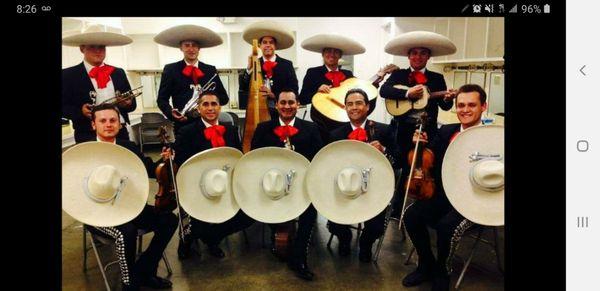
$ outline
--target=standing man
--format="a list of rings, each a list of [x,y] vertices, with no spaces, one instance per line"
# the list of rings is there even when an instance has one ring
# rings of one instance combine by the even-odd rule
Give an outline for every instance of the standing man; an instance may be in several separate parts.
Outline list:
[[[448,38],[435,33],[424,31],[415,31],[403,34],[389,42],[385,47],[386,52],[394,55],[407,56],[409,61],[409,68],[394,71],[382,86],[380,90],[381,97],[394,100],[416,100],[422,98],[424,90],[428,90],[432,92],[447,91],[444,98],[429,99],[426,108],[422,110],[412,110],[401,116],[395,116],[390,125],[396,132],[398,145],[401,150],[402,181],[399,185],[405,185],[404,181],[409,171],[407,155],[411,145],[412,135],[420,116],[424,110],[427,114],[427,121],[423,129],[431,136],[435,135],[437,128],[438,107],[446,111],[453,107],[452,99],[457,95],[454,90],[448,91],[443,75],[429,70],[425,67],[430,57],[448,55],[456,52],[456,47]],[[408,90],[394,88],[394,85],[402,85],[409,86]],[[398,216],[400,210],[395,206],[393,216]],[[402,204],[402,200],[398,199],[397,203]]]
[[[283,24],[271,21],[260,21],[249,26],[243,31],[243,39],[251,45],[254,39],[258,40],[260,49],[263,56],[259,58],[264,79],[267,83],[262,86],[260,90],[267,98],[267,103],[272,120],[277,119],[277,111],[275,108],[276,98],[284,87],[293,90],[297,95],[298,89],[298,82],[292,62],[276,54],[276,50],[281,50],[286,49],[292,46],[294,42],[293,34]],[[248,92],[252,70],[251,56],[250,55],[247,70],[240,75],[239,82],[240,93],[239,100],[240,108],[244,110],[247,106]]]
[[[118,259],[121,270],[121,279],[124,290],[138,290],[142,285],[156,289],[171,288],[172,284],[169,280],[156,275],[159,262],[178,225],[176,216],[171,212],[156,212],[154,206],[146,205],[141,213],[131,221],[115,227],[89,227],[90,231],[102,235],[109,236],[115,239]],[[128,140],[118,139],[118,133],[121,127],[119,120],[120,113],[116,106],[108,105],[101,105],[94,108],[91,113],[92,119],[91,124],[95,132],[95,137],[83,141],[94,141],[112,143],[126,148],[134,153],[143,161],[149,176],[154,177],[155,170],[158,163],[153,163],[151,159],[143,155],[135,144]],[[153,231],[154,235],[150,244],[136,261],[136,252],[138,229]],[[165,147],[161,154],[163,162],[169,158],[169,152]]]
[[[195,88],[199,88],[205,85],[218,72],[214,66],[199,61],[199,54],[200,48],[204,48],[216,46],[222,44],[223,42],[220,36],[211,30],[200,26],[192,25],[179,25],[163,31],[154,37],[154,41],[163,45],[180,49],[183,54],[183,60],[173,63],[165,65],[161,77],[157,100],[158,106],[166,117],[174,122],[174,130],[177,135],[179,129],[185,125],[192,123],[194,119],[198,117],[193,114],[187,115],[181,111],[192,96]],[[211,81],[215,82],[214,92],[219,99],[220,104],[224,105],[228,103],[229,97],[219,77],[217,76]],[[172,105],[168,102],[171,100]]]
[[[94,138],[96,134],[92,127],[91,113],[93,106],[116,96],[117,92],[123,93],[132,90],[124,70],[104,63],[107,46],[124,46],[134,41],[127,36],[115,33],[107,32],[99,25],[91,25],[84,32],[65,37],[62,41],[63,45],[78,47],[83,55],[83,62],[75,66],[63,69],[62,74],[62,102],[63,116],[72,120],[75,141],[80,142]],[[128,113],[136,110],[136,99],[130,99],[117,104],[120,112],[119,119],[121,126],[118,135],[119,139],[129,140],[129,135],[126,125],[130,123]]]
[[[444,156],[449,145],[458,134],[468,128],[482,124],[481,119],[482,114],[487,108],[486,93],[479,85],[467,84],[459,88],[456,103],[457,117],[461,123],[444,125],[437,132],[435,136],[431,136],[424,132],[419,139],[433,150],[436,158],[433,173],[436,185],[436,191],[431,199],[425,200],[418,200],[407,207],[404,218],[404,224],[418,255],[418,266],[416,270],[406,276],[403,280],[403,285],[407,287],[415,286],[427,281],[433,281],[432,290],[449,290],[450,281],[449,276],[451,268],[451,261],[454,251],[451,247],[451,240],[459,238],[473,223],[461,215],[450,203],[444,191],[441,174]],[[437,231],[437,258],[433,255],[430,242],[429,232],[427,226],[431,227]],[[413,141],[415,144],[418,133],[414,131]]]
[[[399,151],[394,140],[394,134],[388,125],[372,121],[367,119],[369,111],[369,103],[367,93],[360,89],[352,89],[347,92],[344,103],[350,122],[346,123],[340,127],[331,132],[331,137],[330,142],[341,140],[350,139],[367,142],[386,156],[393,166],[398,157]],[[360,262],[370,262],[372,255],[372,246],[376,239],[380,237],[384,233],[385,215],[385,210],[380,214],[364,223],[365,227],[361,234],[359,246],[360,247],[359,258]],[[330,232],[338,237],[339,245],[339,252],[340,256],[348,256],[350,253],[350,244],[352,239],[352,235],[349,225],[342,225],[329,221],[328,225]]]
[[[286,147],[284,142],[288,136],[295,151],[301,154],[309,160],[313,158],[323,145],[317,126],[311,122],[296,118],[297,109],[299,105],[296,94],[292,89],[285,88],[279,93],[276,105],[279,117],[275,119],[258,124],[252,140],[252,144],[251,149],[273,146],[276,147]],[[293,245],[292,255],[288,262],[289,268],[293,270],[298,277],[307,280],[313,280],[314,274],[310,270],[307,264],[308,248],[314,224],[316,223],[317,212],[312,203],[304,213],[300,215],[299,219],[298,230]],[[275,225],[270,225],[272,230],[272,241],[274,241],[274,233]]]
[[[191,123],[181,128],[177,136],[174,148],[176,153],[175,161],[178,165],[182,165],[185,161],[194,155],[208,149],[224,146],[227,146],[242,150],[237,127],[230,125],[220,125],[218,119],[221,109],[218,97],[214,92],[205,92],[200,96],[197,108],[200,118],[196,119]],[[227,236],[234,233],[242,230],[250,226],[254,221],[241,210],[234,217],[227,221],[222,223],[209,223],[190,217],[190,222],[185,232],[186,236],[183,241],[180,239],[178,250],[178,255],[181,260],[189,257],[191,253],[192,240],[200,238],[203,242],[207,244],[210,254],[218,258],[222,258],[226,255],[219,247],[220,242]]]
[[[331,88],[339,87],[341,82],[349,78],[355,77],[351,71],[343,69],[339,66],[339,61],[342,55],[355,55],[364,53],[366,50],[361,44],[349,38],[343,36],[330,34],[319,34],[307,39],[302,42],[301,46],[305,49],[315,52],[321,53],[323,60],[323,65],[314,67],[308,69],[304,78],[301,92],[299,96],[299,100],[301,104],[312,104],[312,98],[317,92],[324,93],[329,93]],[[344,123],[330,119],[317,110],[315,107],[311,107],[310,112],[311,120],[318,125],[322,139],[327,140],[330,132],[335,129],[343,125]]]

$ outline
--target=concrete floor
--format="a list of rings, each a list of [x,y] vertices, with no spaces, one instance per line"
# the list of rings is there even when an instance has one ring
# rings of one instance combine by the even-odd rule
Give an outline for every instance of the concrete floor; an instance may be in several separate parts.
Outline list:
[[[389,224],[378,264],[358,262],[358,243],[353,239],[351,257],[341,258],[337,255],[337,241],[334,237],[331,253],[326,246],[329,236],[325,218],[319,215],[317,228],[313,233],[313,242],[309,254],[309,265],[316,276],[315,281],[307,282],[294,276],[293,272],[287,269],[287,265],[272,256],[267,246],[262,248],[262,223],[256,223],[247,230],[249,245],[245,245],[242,233],[232,235],[220,245],[227,257],[220,260],[210,256],[201,243],[202,257],[194,256],[182,262],[177,257],[178,235],[174,235],[166,250],[166,254],[174,272],[169,279],[173,282],[173,290],[304,290],[308,289],[333,290],[430,290],[432,284],[426,283],[418,287],[406,288],[401,285],[402,278],[416,267],[416,254],[412,257],[410,265],[403,265],[412,246],[409,240],[402,241],[397,221],[393,221]],[[88,253],[88,264],[86,274],[82,269],[83,258],[82,225],[63,212],[62,231],[62,290],[106,290],[92,249]],[[497,269],[495,256],[490,246],[480,243],[461,286],[461,290],[504,290],[504,278]],[[465,237],[461,242],[451,275],[452,285],[456,282],[463,265],[461,258],[467,258],[474,239]],[[118,265],[113,265],[107,272],[111,286],[116,290],[120,289],[119,270]],[[113,246],[107,246],[99,249],[105,261],[115,260]],[[163,277],[168,274],[162,261],[159,266],[158,275]],[[147,234],[144,238],[144,249],[150,241],[152,234]],[[156,193],[156,183],[152,179],[150,194]],[[499,242],[503,246],[503,229],[501,229]],[[491,232],[484,233],[484,238],[491,239]]]

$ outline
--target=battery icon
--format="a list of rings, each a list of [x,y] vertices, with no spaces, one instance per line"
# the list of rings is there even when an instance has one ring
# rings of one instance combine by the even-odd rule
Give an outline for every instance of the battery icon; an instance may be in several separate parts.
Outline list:
[[[549,4],[545,4],[544,7],[544,13],[550,13],[550,6]]]

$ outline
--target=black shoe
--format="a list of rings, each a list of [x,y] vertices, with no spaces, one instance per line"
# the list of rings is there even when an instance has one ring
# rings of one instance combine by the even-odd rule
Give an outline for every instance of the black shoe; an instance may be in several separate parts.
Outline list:
[[[359,253],[359,259],[362,263],[363,262],[367,263],[371,261],[372,255],[371,247],[361,247]]]
[[[209,253],[213,256],[218,258],[222,258],[225,257],[225,253],[217,246],[219,245],[210,245],[208,246],[209,250]]]
[[[338,252],[341,257],[345,257],[349,255],[350,255],[350,240],[346,241],[342,241],[340,240],[338,247]]]
[[[310,271],[307,264],[305,263],[300,264],[292,263],[291,264],[291,260],[289,264],[288,262],[288,267],[295,272],[296,276],[303,279],[308,281],[312,281],[314,277],[314,273]]]
[[[130,284],[129,285],[122,283],[122,289],[120,290],[127,291],[139,291],[140,289],[140,287],[136,285]]]
[[[153,289],[164,289],[171,288],[172,286],[172,282],[167,279],[156,276],[152,276],[141,279],[140,286],[149,287]]]
[[[403,286],[408,287],[416,286],[422,284],[422,283],[427,281],[431,281],[433,276],[432,272],[424,270],[420,268],[417,268],[416,270],[409,274],[404,278],[402,282]]]
[[[449,291],[450,289],[450,279],[448,275],[444,274],[436,274],[433,279],[432,286],[432,291]]]
[[[192,243],[191,239],[186,239],[185,242],[181,239],[179,241],[178,250],[177,248],[178,258],[181,260],[189,258],[191,255],[191,249]]]

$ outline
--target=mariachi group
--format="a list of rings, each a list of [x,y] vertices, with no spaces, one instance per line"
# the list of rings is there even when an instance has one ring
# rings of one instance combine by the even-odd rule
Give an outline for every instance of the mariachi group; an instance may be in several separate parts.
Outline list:
[[[454,54],[457,48],[448,38],[432,32],[416,31],[401,34],[385,46],[386,53],[408,57],[410,67],[385,66],[370,78],[360,79],[342,67],[341,57],[365,53],[365,48],[351,37],[334,34],[318,34],[301,41],[302,48],[322,55],[323,64],[308,69],[300,88],[292,61],[280,57],[275,51],[292,47],[295,41],[292,32],[281,23],[261,21],[249,25],[243,32],[243,39],[252,46],[247,68],[240,73],[240,107],[246,109],[245,121],[236,125],[223,119],[222,107],[230,100],[214,66],[199,61],[200,49],[222,45],[222,38],[210,29],[195,25],[175,26],[155,35],[154,42],[181,50],[184,59],[164,66],[157,98],[158,107],[173,126],[157,132],[164,144],[158,161],[145,156],[129,138],[129,113],[136,109],[137,89],[132,89],[123,69],[104,63],[107,46],[122,46],[133,42],[128,36],[104,31],[94,24],[81,32],[63,36],[63,45],[79,47],[84,59],[80,64],[62,70],[62,116],[71,120],[77,144],[64,152],[62,160],[62,206],[67,213],[84,224],[89,233],[115,239],[123,290],[136,290],[143,286],[157,289],[172,288],[172,282],[157,275],[157,267],[172,236],[178,232],[178,257],[182,260],[199,255],[197,239],[205,244],[210,255],[221,258],[225,256],[219,245],[226,236],[244,230],[256,221],[270,226],[272,253],[286,262],[295,275],[305,280],[315,280],[307,259],[318,212],[328,220],[327,229],[338,238],[338,256],[350,256],[351,224],[364,223],[359,239],[359,261],[373,261],[373,244],[384,235],[390,216],[399,219],[418,255],[418,265],[401,283],[408,288],[430,280],[433,290],[448,290],[450,285],[451,259],[464,232],[475,225],[499,226],[504,224],[504,165],[503,126],[482,124],[481,117],[487,108],[485,89],[470,83],[457,89],[447,89],[443,75],[425,68],[430,57]],[[389,125],[370,120],[368,116],[374,110],[378,96],[384,99],[387,111],[395,117]],[[139,229],[155,232],[149,247],[136,258],[136,243]],[[437,126],[438,108],[448,110],[454,106],[460,123]],[[148,205],[149,177],[160,182],[154,205]],[[298,107],[310,104],[310,121],[299,118]],[[437,231],[437,255],[433,254],[428,227]]]

